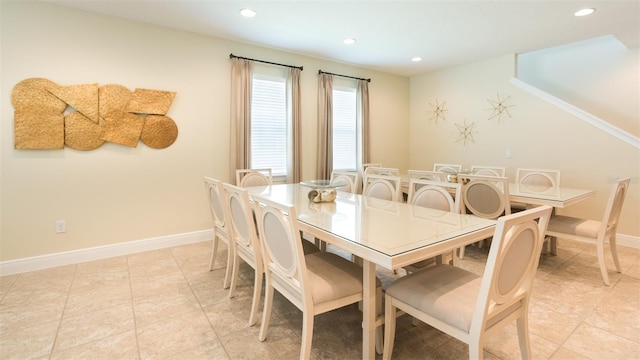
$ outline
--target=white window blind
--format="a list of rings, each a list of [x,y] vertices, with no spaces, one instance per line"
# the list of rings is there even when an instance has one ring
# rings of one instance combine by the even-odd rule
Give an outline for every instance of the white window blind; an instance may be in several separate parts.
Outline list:
[[[287,122],[286,99],[286,86],[284,78],[254,75],[252,83],[251,118],[251,156],[250,163],[251,168],[271,168],[273,176],[286,176],[287,152]]]
[[[357,148],[356,119],[356,90],[353,88],[333,88],[333,99],[333,170],[356,170],[357,166],[356,160]]]

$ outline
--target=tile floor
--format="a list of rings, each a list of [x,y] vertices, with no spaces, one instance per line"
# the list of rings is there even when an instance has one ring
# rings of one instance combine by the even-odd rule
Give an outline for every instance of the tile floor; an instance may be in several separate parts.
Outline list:
[[[39,271],[0,277],[0,359],[294,359],[298,357],[301,338],[301,313],[282,297],[277,296],[268,337],[264,343],[257,340],[259,326],[248,327],[253,270],[244,264],[236,298],[230,299],[222,287],[226,249],[219,253],[214,271],[208,272],[210,242],[199,243]],[[621,247],[622,275],[611,271],[612,287],[602,285],[593,245],[561,240],[558,257],[543,255],[535,283],[530,312],[530,330],[534,359],[640,359],[640,250]],[[312,359],[359,359],[361,355],[361,315],[355,305],[316,317]],[[467,357],[466,345],[423,324],[413,327],[410,318],[399,317],[394,359],[462,359]],[[497,334],[485,347],[485,358],[490,359],[520,359],[514,325]],[[486,250],[470,247],[460,266],[481,273],[486,259]],[[393,274],[382,270],[379,275],[388,281]]]

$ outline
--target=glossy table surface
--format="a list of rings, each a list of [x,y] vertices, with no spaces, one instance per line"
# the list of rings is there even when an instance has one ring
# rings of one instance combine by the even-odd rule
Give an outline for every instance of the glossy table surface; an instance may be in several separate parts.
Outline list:
[[[532,187],[514,183],[509,183],[509,195],[512,202],[524,203],[534,205],[547,205],[559,208],[563,208],[590,198],[595,196],[595,191],[587,189],[580,189],[561,187],[555,190],[549,190]]]
[[[298,214],[298,218],[301,229],[312,234],[317,233],[324,239],[328,233],[332,237],[328,241],[363,258],[390,269],[395,269],[413,262],[421,256],[430,256],[434,251],[420,251],[424,248],[438,248],[441,243],[461,238],[479,231],[492,233],[495,221],[476,217],[471,215],[464,215],[389,201],[338,191],[336,201],[327,203],[314,203],[308,200],[307,195],[311,188],[298,184],[282,184],[269,187],[248,188],[250,192],[266,195],[273,200],[294,205]]]

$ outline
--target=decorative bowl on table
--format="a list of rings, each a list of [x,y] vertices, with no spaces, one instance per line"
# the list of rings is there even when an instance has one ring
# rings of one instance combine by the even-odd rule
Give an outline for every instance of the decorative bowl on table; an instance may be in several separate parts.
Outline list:
[[[329,202],[333,202],[336,197],[336,189],[342,187],[346,185],[346,183],[337,181],[338,182],[333,182],[329,180],[310,180],[301,182],[301,185],[311,188],[308,194],[308,199],[314,203]]]
[[[456,172],[446,172],[446,180],[451,183],[458,183],[459,181],[459,175],[471,174],[471,172],[464,170],[466,171]],[[465,178],[463,178],[461,182],[464,184],[468,183],[469,179]]]

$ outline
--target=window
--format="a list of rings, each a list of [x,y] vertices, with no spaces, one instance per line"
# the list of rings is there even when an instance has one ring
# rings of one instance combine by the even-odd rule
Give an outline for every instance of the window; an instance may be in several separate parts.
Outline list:
[[[334,87],[332,92],[333,98],[333,170],[357,170],[357,165],[356,159],[357,153],[357,137],[356,114],[356,89],[352,87]]]
[[[286,177],[287,167],[287,119],[286,84],[284,75],[280,76],[267,75],[254,72],[252,83],[251,122],[250,137],[251,151],[250,168],[271,168],[274,178]]]

